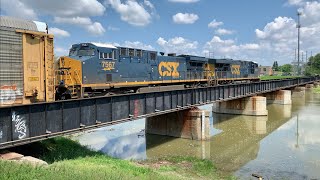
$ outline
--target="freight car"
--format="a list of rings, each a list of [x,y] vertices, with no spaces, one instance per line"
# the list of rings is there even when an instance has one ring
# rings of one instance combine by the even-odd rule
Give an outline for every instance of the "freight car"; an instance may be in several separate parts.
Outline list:
[[[42,101],[54,101],[55,86],[54,85],[54,71],[53,66],[54,62],[53,55],[53,36],[48,34],[47,33],[47,26],[45,23],[34,21],[28,21],[10,17],[0,16],[0,105],[25,104]]]
[[[70,48],[69,56],[60,58],[57,79],[62,84],[57,88],[56,99],[65,99],[71,96],[75,98],[118,93],[160,91],[175,88],[180,88],[200,86],[210,86],[223,83],[228,83],[236,81],[253,81],[258,80],[257,75],[257,63],[250,61],[244,61],[228,59],[214,59],[203,57],[188,55],[177,55],[172,53],[165,56],[163,52],[152,51],[134,48],[122,47],[117,47],[108,44],[94,43],[82,43],[75,44]]]

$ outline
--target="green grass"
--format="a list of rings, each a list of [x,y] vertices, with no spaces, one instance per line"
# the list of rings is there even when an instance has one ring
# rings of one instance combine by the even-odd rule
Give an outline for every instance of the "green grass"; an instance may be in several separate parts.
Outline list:
[[[313,88],[313,92],[319,94],[320,94],[320,86],[318,87]]]
[[[198,159],[190,157],[173,157],[156,160],[150,160],[138,162],[129,161],[113,158],[105,155],[99,152],[92,151],[76,142],[65,138],[56,138],[32,144],[27,147],[16,148],[14,152],[20,152],[25,155],[32,155],[48,162],[49,166],[34,167],[28,164],[20,164],[15,162],[5,161],[0,161],[0,179],[28,180],[35,179],[59,179],[64,180],[73,179],[77,180],[88,179],[152,179],[162,179],[223,179],[219,174],[211,161]],[[162,162],[167,162],[164,164],[160,163]]]
[[[274,79],[275,80],[280,79],[295,78],[299,77],[300,76],[264,76],[260,77],[260,80],[273,80]]]

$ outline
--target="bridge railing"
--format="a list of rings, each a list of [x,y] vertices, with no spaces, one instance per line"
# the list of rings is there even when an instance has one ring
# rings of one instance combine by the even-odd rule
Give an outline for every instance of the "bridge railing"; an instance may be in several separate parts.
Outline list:
[[[253,82],[255,83],[232,84],[191,89],[144,93],[138,94],[131,94],[92,98],[33,104],[8,107],[0,107],[0,149],[47,138],[75,132],[124,122],[144,117],[148,117],[189,108],[214,102],[231,100],[235,99],[278,90],[314,82],[320,77],[310,77],[308,78],[303,78]]]

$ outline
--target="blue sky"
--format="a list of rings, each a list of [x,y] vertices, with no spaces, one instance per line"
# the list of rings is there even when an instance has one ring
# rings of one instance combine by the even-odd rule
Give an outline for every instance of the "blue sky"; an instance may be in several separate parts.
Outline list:
[[[302,24],[301,50],[315,53],[320,52],[320,0],[245,0],[241,1],[235,0],[103,0],[1,0],[1,15],[6,15],[47,22],[51,33],[55,34],[55,52],[58,56],[65,55],[72,44],[82,42],[97,42],[163,51],[168,53],[175,52],[179,54],[193,54],[203,56],[213,55],[217,58],[224,57],[238,59],[253,60],[267,66],[276,60],[281,64],[288,63],[294,59],[295,49],[297,45],[296,14],[298,9],[304,13],[301,18]]]

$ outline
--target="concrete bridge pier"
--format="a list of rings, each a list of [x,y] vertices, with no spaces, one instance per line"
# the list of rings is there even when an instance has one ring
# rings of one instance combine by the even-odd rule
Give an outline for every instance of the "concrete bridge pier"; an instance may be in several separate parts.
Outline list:
[[[314,82],[314,88],[316,88],[320,86],[320,82]]]
[[[309,89],[313,89],[314,88],[314,84],[306,84],[306,87],[304,88]]]
[[[229,101],[221,102],[216,103],[213,107],[213,112],[217,113],[228,114],[246,115],[255,116],[267,116],[268,112],[266,107],[267,101],[266,97],[260,96],[255,96],[253,97],[248,97]]]
[[[209,111],[194,109],[192,110],[186,110],[175,112],[152,117],[146,119],[146,133],[151,134],[170,136],[174,137],[190,139],[195,140],[210,140],[210,130]]]
[[[265,94],[265,96],[267,99],[267,103],[270,104],[275,104],[288,105],[292,104],[292,98],[291,91],[289,90],[280,90],[278,91],[277,91]]]
[[[305,89],[307,88],[303,87],[295,87],[292,91],[292,98],[298,98],[305,97]]]

